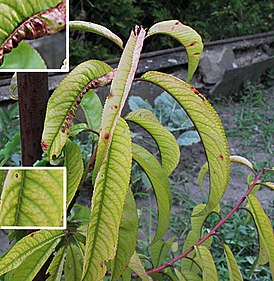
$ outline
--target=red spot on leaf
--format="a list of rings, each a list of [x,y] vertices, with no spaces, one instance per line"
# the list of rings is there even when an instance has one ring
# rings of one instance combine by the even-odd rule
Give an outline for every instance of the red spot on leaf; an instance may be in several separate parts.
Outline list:
[[[175,25],[179,25],[180,22],[178,20],[175,24]]]
[[[191,89],[195,94],[200,95],[199,91],[195,88],[191,86]]]
[[[110,90],[110,95],[109,93],[108,99],[114,97],[114,94],[112,90]]]
[[[103,140],[108,140],[109,138],[109,134],[107,133],[105,133],[103,137]]]
[[[194,56],[199,55],[201,54],[198,52],[197,52],[193,54]]]
[[[44,151],[48,149],[48,144],[44,142],[46,141],[42,140],[41,143],[42,150]]]
[[[192,43],[187,46],[190,47],[191,47],[199,43],[195,41],[193,42]]]
[[[219,155],[219,158],[222,162],[224,159],[223,155]]]

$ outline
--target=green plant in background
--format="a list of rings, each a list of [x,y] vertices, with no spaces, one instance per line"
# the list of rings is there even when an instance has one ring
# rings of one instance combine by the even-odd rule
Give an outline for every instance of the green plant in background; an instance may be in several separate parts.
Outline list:
[[[206,41],[218,40],[238,36],[258,33],[272,30],[273,4],[272,0],[248,0],[244,1],[238,0],[226,0],[222,1],[216,0],[207,1],[195,0],[190,1],[176,0],[171,0],[167,1],[163,0],[112,0],[111,5],[103,1],[96,1],[72,0],[70,3],[70,20],[87,20],[107,26],[113,31],[121,36],[122,39],[126,38],[130,31],[136,23],[141,23],[145,26],[150,26],[155,22],[176,18],[186,24],[190,25],[198,31]],[[111,46],[105,39],[80,32],[73,32],[70,42],[70,53],[72,65],[76,65],[84,61],[88,58],[106,59],[119,57],[119,49],[115,46]],[[144,52],[179,46],[175,41],[166,36],[147,38],[143,48]]]
[[[46,68],[45,63],[35,49],[22,40],[27,39],[35,39],[56,33],[65,28],[66,22],[66,0],[61,1],[59,0],[39,1],[41,2],[22,0],[24,1],[12,0],[3,0],[0,4],[0,26],[1,30],[0,37],[0,69],[42,69]]]
[[[21,160],[20,151],[20,144],[19,123],[19,119],[18,104],[17,102],[7,108],[0,108],[0,167],[5,165],[16,166],[20,165],[20,158]]]
[[[192,211],[191,223],[184,244],[179,248],[172,238],[162,241],[164,235],[169,227],[172,199],[169,177],[176,167],[180,158],[180,151],[178,143],[170,131],[162,125],[152,111],[140,107],[125,116],[120,116],[134,79],[144,40],[156,34],[165,34],[175,38],[187,49],[189,68],[187,82],[191,79],[200,58],[203,46],[200,36],[191,28],[176,20],[155,23],[148,31],[137,25],[131,33],[125,46],[117,69],[113,69],[106,63],[96,60],[89,60],[77,66],[59,85],[49,100],[41,143],[44,152],[43,159],[39,164],[64,165],[67,169],[67,187],[68,227],[66,231],[53,231],[41,230],[26,236],[14,244],[0,261],[0,274],[7,280],[31,280],[54,251],[47,270],[47,280],[116,280],[120,279],[165,280],[218,280],[218,274],[211,252],[213,237],[218,235],[218,231],[240,208],[247,198],[248,202],[245,207],[254,219],[260,243],[260,248],[256,267],[269,262],[272,275],[274,271],[274,237],[271,223],[261,206],[255,194],[259,184],[273,188],[273,183],[261,181],[262,177],[270,169],[263,169],[258,174],[249,161],[239,156],[230,156],[227,141],[219,116],[207,100],[195,88],[183,81],[168,74],[152,71],[143,74],[139,80],[156,84],[175,99],[188,115],[200,136],[207,158],[207,163],[203,166],[199,175],[200,186],[206,173],[210,173],[210,191],[207,203],[196,205]],[[150,217],[157,224],[156,231],[151,226],[149,241],[151,245],[147,258],[137,253],[138,216],[135,201],[130,188],[130,178],[133,160],[144,170],[155,193],[157,204],[157,220],[151,210]],[[226,215],[204,234],[203,227],[209,215],[220,212],[221,208],[219,203],[229,184],[231,162],[239,162],[250,168],[254,176],[249,176],[248,188],[245,194]],[[132,122],[146,130],[157,143],[160,161],[148,150],[132,141],[127,122]],[[80,21],[70,23],[71,29],[78,29],[100,34],[123,47],[122,40],[105,27],[92,23]],[[90,170],[92,174],[93,194],[90,210],[74,203]],[[88,164],[83,165],[81,152],[74,139],[81,132],[90,132],[92,138]],[[221,242],[225,253],[230,280],[243,280],[235,259],[227,243]],[[111,83],[110,91],[102,111],[95,106],[98,101],[93,90]],[[72,124],[79,105],[83,108],[87,124]],[[171,258],[167,261],[162,259],[171,247]]]
[[[185,112],[175,100],[167,93],[165,91],[154,100],[155,109],[145,100],[138,96],[131,96],[128,101],[131,111],[143,108],[147,109],[153,112],[160,122],[163,125],[171,132],[176,133],[180,132],[181,134],[177,137],[177,141],[180,146],[186,146],[200,141],[200,137],[196,131],[192,130],[194,126],[190,119]]]

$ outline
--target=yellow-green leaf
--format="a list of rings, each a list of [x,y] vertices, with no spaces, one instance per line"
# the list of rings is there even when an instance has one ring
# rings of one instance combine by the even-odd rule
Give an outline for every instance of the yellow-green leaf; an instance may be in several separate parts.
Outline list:
[[[0,276],[7,272],[8,272],[17,267],[29,256],[39,249],[48,244],[60,238],[66,234],[62,231],[54,230],[39,230],[41,231],[34,232],[26,236],[13,245],[8,252],[0,261]]]
[[[69,26],[70,29],[73,30],[82,30],[94,33],[102,36],[110,40],[116,44],[121,48],[123,48],[123,43],[121,39],[115,34],[105,27],[104,26],[89,22],[81,21],[70,21]]]
[[[124,203],[129,184],[132,158],[131,145],[131,139],[129,129],[125,121],[121,117],[118,122],[114,133],[112,142],[106,156],[103,161],[100,170],[96,179],[92,201],[92,207],[90,221],[87,236],[86,247],[82,280],[100,280],[104,277],[106,270],[106,262],[114,259],[118,242],[118,236]]]
[[[82,155],[80,150],[76,143],[72,142],[73,141],[68,140],[65,146],[65,151],[64,149],[65,154],[64,159],[64,165],[67,169],[67,208],[73,198],[78,187],[83,173],[83,164]]]
[[[146,109],[138,109],[128,114],[125,119],[133,122],[139,125],[145,129],[153,138],[157,144],[159,148],[161,155],[162,168],[166,171],[167,175],[170,175],[179,163],[180,155],[180,151],[179,146],[174,136],[163,126],[161,124],[157,119],[152,112]]]
[[[198,65],[199,60],[202,53],[203,47],[202,39],[198,33],[190,27],[183,24],[177,20],[170,20],[164,21],[154,24],[151,28],[149,28],[147,36],[150,36],[156,34],[165,34],[175,38],[185,47],[188,57],[188,71],[187,82],[191,79]]]
[[[141,77],[142,80],[151,82],[161,87],[177,100],[186,112],[194,124],[198,132],[203,143],[209,165],[210,181],[210,192],[208,202],[205,208],[198,215],[202,215],[210,213],[213,208],[219,203],[228,186],[230,177],[230,164],[228,144],[220,118],[214,109],[210,104],[196,89],[179,79],[168,74],[167,74],[152,71],[145,74]]]
[[[200,188],[202,192],[204,192],[203,185],[202,186],[203,180],[205,176],[208,171],[208,163],[206,162],[201,168],[198,175],[198,183]]]
[[[110,146],[115,128],[118,120],[121,114],[123,108],[131,87],[135,74],[139,60],[142,47],[145,36],[145,31],[142,27],[140,30],[136,27],[134,32],[132,31],[129,39],[126,45],[120,60],[117,70],[117,72],[112,82],[111,86],[110,93],[106,101],[103,112],[100,136],[98,146],[97,156],[93,173],[93,182],[95,182],[96,177],[106,154]]]
[[[261,205],[256,196],[252,194],[248,194],[248,204],[246,208],[251,212],[257,228],[259,237],[260,249],[259,257],[257,262],[257,266],[269,262],[270,268],[274,277],[274,238],[272,224]]]
[[[48,102],[46,115],[41,144],[43,150],[47,155],[44,160],[50,160],[54,156],[58,157],[60,154],[69,136],[71,124],[83,96],[88,90],[100,86],[106,85],[111,81],[114,74],[111,67],[103,62],[94,60],[90,60],[79,65],[71,71],[71,73],[67,75],[53,93]]]
[[[158,209],[158,224],[154,239],[153,238],[152,244],[158,241],[163,236],[167,229],[169,225],[170,211],[172,202],[170,185],[166,173],[163,169],[158,161],[152,154],[142,147],[138,145],[133,143],[132,146],[133,159],[141,166],[147,175],[154,189],[157,201]]]
[[[8,280],[15,281],[32,281],[33,279],[52,253],[55,248],[59,242],[60,242],[61,238],[59,238],[50,243],[49,243],[38,249],[33,253],[30,255],[17,267],[16,268],[11,275]]]
[[[217,281],[219,280],[216,267],[211,254],[207,247],[201,245],[199,246],[195,246],[196,258],[198,259],[196,259],[202,270],[203,281]]]
[[[83,258],[82,253],[78,246],[73,243],[69,243],[67,247],[67,251],[65,264],[65,268],[64,272],[65,278],[66,281],[72,281],[81,280],[83,262]]]
[[[151,277],[148,276],[146,272],[137,253],[135,251],[131,258],[129,265],[129,269],[130,268],[135,272],[136,272],[141,279],[145,281],[152,281]]]
[[[224,243],[223,242],[223,247],[225,252],[226,260],[228,265],[229,275],[230,281],[242,281],[243,279],[240,271],[234,256],[232,252],[228,246]]]
[[[7,177],[6,177],[1,198],[0,209],[0,225],[3,226],[46,227],[57,227],[62,226],[62,218],[64,211],[64,201],[63,195],[64,189],[63,174],[63,170],[43,169],[31,169],[27,170],[17,169],[9,170]]]
[[[252,170],[254,172],[255,172],[254,168],[252,164],[249,160],[244,157],[236,155],[232,155],[231,157],[230,155],[230,161],[233,162],[242,164],[246,166]]]
[[[138,227],[138,218],[137,213],[136,206],[132,192],[129,188],[127,194],[125,201],[119,233],[119,238],[117,248],[116,256],[113,262],[112,269],[112,274],[111,281],[118,280],[119,276],[125,271],[135,250],[137,237]]]
[[[50,275],[48,279],[47,277],[47,281],[60,281],[62,277],[64,262],[65,260],[66,250],[65,246],[64,246],[60,248],[54,257],[46,273]]]

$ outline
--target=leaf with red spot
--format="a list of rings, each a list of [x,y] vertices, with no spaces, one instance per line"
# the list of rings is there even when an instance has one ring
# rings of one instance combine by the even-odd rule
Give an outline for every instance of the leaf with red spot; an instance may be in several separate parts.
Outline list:
[[[58,157],[60,154],[69,136],[71,124],[84,94],[89,90],[95,87],[106,85],[112,80],[114,73],[111,67],[105,63],[94,60],[90,60],[79,65],[69,74],[68,74],[56,89],[50,98],[48,102],[43,134],[41,144],[43,149],[46,154],[45,160],[50,160],[54,156]]]
[[[228,144],[220,118],[214,109],[206,99],[196,89],[179,79],[171,75],[153,71],[149,71],[140,78],[145,81],[151,82],[161,87],[171,95],[182,107],[188,115],[194,124],[203,144],[208,161],[210,176],[210,192],[208,202],[205,208],[198,215],[204,215],[210,213],[219,202],[221,199],[228,186],[230,177],[230,162]]]
[[[147,37],[156,34],[165,34],[175,38],[177,40],[185,47],[188,57],[188,75],[186,80],[189,81],[192,77],[196,69],[202,53],[203,47],[202,39],[198,33],[190,27],[183,24],[177,20],[167,20],[169,21],[164,21],[154,24],[148,31]]]

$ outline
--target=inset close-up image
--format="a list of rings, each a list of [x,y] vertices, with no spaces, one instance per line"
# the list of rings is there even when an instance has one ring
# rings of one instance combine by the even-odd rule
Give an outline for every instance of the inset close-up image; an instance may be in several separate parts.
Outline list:
[[[41,71],[68,71],[68,65],[65,63],[68,56],[68,38],[66,29],[67,25],[67,19],[66,15],[67,5],[67,0],[51,0],[47,1],[23,0],[0,0],[0,71],[16,71],[34,69]]]
[[[0,188],[1,192],[0,211],[0,229],[13,229],[17,228],[26,229],[40,229],[44,228],[49,229],[65,229],[66,223],[63,218],[66,217],[66,172],[65,168],[23,168],[0,168]]]

